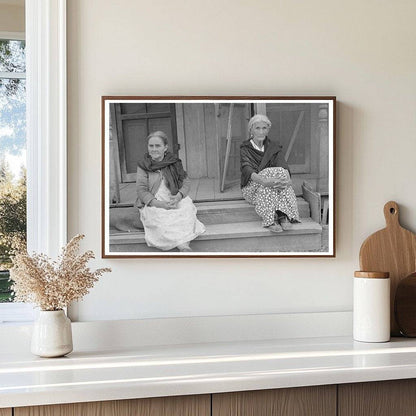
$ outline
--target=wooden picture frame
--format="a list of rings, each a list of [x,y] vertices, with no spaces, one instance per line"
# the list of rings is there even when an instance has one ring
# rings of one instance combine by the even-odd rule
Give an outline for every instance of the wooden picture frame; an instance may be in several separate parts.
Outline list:
[[[335,257],[335,196],[336,98],[332,96],[283,97],[271,96],[102,96],[102,258],[246,257]],[[141,220],[136,186],[137,166],[148,149],[147,136],[156,130],[165,132],[168,138],[168,150],[180,159],[189,179],[189,196],[197,209],[197,218],[205,227],[205,231],[189,243],[192,251],[164,250],[152,246],[151,231],[146,234]],[[271,122],[268,138],[269,143],[279,141],[281,155],[286,160],[301,222],[290,225],[282,232],[271,232],[269,228],[262,227],[262,220],[253,206],[243,198],[241,189],[240,146],[250,146],[248,128],[249,119],[256,114],[266,115]],[[284,187],[283,193],[291,193]]]

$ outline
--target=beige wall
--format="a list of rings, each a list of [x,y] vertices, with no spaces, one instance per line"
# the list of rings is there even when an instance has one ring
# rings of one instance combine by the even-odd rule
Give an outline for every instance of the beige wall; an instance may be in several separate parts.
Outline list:
[[[102,278],[94,290],[79,306],[79,320],[254,313],[330,311],[351,310],[352,296],[351,278],[358,265],[358,253],[361,242],[367,235],[384,226],[382,209],[385,202],[392,199],[401,205],[402,223],[416,232],[416,200],[414,159],[416,152],[416,26],[414,22],[416,4],[413,0],[393,2],[375,0],[342,2],[331,0],[278,1],[274,0],[210,0],[155,0],[151,2],[127,0],[68,0],[69,219],[69,234],[86,233],[85,246],[97,252],[96,266],[112,266],[113,273]],[[101,176],[100,95],[197,95],[255,94],[262,95],[336,95],[338,99],[337,130],[337,257],[333,259],[138,259],[100,260],[100,186]]]
[[[14,6],[10,5],[0,4],[0,32],[25,32],[25,12],[23,6]]]

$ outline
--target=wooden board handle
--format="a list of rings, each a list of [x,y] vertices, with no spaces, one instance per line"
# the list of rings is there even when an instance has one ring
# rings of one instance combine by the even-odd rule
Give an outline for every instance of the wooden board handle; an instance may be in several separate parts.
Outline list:
[[[400,226],[399,219],[399,208],[398,204],[394,201],[390,201],[385,204],[384,209],[384,214],[386,222],[387,227],[398,227]]]

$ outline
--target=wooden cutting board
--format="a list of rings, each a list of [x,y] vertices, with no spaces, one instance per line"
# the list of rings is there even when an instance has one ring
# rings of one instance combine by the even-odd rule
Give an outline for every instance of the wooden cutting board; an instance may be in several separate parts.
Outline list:
[[[416,235],[401,226],[399,220],[399,207],[396,202],[390,201],[385,204],[384,209],[384,214],[386,222],[386,228],[378,231],[368,237],[362,244],[359,257],[361,271],[378,271],[390,273],[391,287],[391,300],[390,304],[391,308],[390,314],[391,318],[391,333],[394,337],[400,335],[400,331],[395,319],[394,312],[394,303],[396,291],[399,281],[416,271]]]

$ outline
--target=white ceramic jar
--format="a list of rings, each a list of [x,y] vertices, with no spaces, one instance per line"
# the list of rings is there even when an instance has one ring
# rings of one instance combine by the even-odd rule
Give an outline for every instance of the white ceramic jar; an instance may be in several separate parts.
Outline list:
[[[359,271],[354,273],[354,283],[353,287],[354,291],[353,300],[353,336],[354,340],[364,342],[386,342],[390,340],[390,282],[389,273],[385,272],[367,272]]]
[[[73,350],[71,322],[63,310],[59,310],[55,311],[40,311],[38,320],[34,322],[31,346],[31,352],[36,355],[47,358],[64,356]]]

